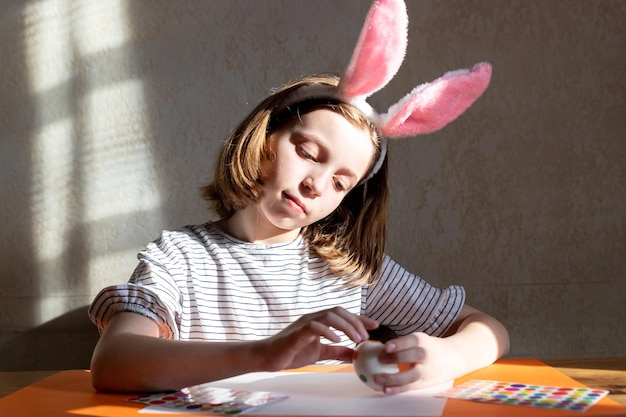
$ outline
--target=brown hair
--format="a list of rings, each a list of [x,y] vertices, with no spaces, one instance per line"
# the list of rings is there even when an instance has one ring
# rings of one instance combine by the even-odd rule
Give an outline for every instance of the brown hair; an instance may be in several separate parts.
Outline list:
[[[269,139],[272,133],[291,122],[300,115],[321,108],[329,109],[342,115],[356,126],[368,130],[377,150],[371,163],[370,170],[380,154],[380,141],[375,127],[365,115],[355,107],[332,98],[310,99],[284,106],[292,92],[303,86],[318,85],[337,86],[338,78],[331,75],[314,75],[298,79],[276,90],[264,100],[237,126],[231,131],[217,160],[213,182],[202,188],[202,196],[220,217],[228,218],[237,211],[258,200],[262,192],[261,167],[263,161],[272,157],[269,147]],[[351,190],[336,209],[330,215],[302,229],[302,233],[316,253],[327,261],[332,272],[341,277],[347,285],[361,286],[377,281],[381,269],[385,247],[388,191],[387,186],[387,164],[386,160],[377,173]]]

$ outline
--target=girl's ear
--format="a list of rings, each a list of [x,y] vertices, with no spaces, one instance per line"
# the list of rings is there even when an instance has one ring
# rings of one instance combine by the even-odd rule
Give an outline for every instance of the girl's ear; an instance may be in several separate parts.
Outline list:
[[[491,65],[487,63],[478,63],[470,70],[460,70],[448,73],[434,81],[417,87],[397,103],[390,107],[387,113],[381,116],[379,129],[383,135],[390,138],[411,136],[429,133],[439,130],[455,119],[471,106],[486,89],[490,81],[491,75]]]

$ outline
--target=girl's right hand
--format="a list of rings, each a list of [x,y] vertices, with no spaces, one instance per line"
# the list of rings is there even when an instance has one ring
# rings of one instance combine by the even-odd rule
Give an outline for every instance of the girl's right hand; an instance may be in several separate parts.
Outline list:
[[[320,343],[322,337],[334,343],[340,342],[340,337],[335,332],[335,330],[343,333],[356,343],[368,339],[368,330],[372,330],[378,327],[378,322],[369,318],[353,314],[341,307],[336,307],[304,315],[279,333],[256,343],[255,352],[261,359],[261,369],[265,371],[279,371],[285,369],[296,368],[311,364],[321,360],[336,360],[350,362],[353,354],[353,350],[344,346],[337,346]]]

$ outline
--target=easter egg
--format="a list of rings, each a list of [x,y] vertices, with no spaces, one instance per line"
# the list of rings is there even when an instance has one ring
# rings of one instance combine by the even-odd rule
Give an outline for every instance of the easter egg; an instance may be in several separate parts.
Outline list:
[[[380,362],[379,357],[385,346],[381,342],[368,340],[360,343],[354,351],[353,358],[353,365],[356,373],[361,381],[371,388],[377,391],[382,391],[382,386],[375,383],[374,379],[374,375],[384,373],[390,374],[399,372],[399,367],[395,364],[388,364]]]

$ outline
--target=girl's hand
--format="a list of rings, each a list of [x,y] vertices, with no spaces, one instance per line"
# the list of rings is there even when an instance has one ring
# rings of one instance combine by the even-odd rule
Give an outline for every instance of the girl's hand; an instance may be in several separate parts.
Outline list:
[[[381,356],[381,361],[385,363],[397,363],[401,371],[397,374],[380,374],[375,376],[375,382],[383,386],[384,394],[396,394],[410,389],[421,388],[438,384],[454,378],[458,369],[454,351],[447,344],[446,339],[430,336],[424,333],[416,333],[400,337],[387,342]]]
[[[375,376],[375,381],[384,387],[382,391],[388,394],[396,394],[412,388],[421,388],[445,382],[492,363],[507,352],[509,348],[509,339],[507,330],[501,323],[492,317],[466,304],[462,309],[455,321],[442,338],[431,336],[419,332],[388,341],[380,358],[382,362],[399,364],[400,373]]]
[[[374,320],[353,314],[341,307],[335,307],[329,309],[305,315],[277,334],[273,336],[258,342],[255,348],[255,352],[261,359],[261,369],[268,371],[276,371],[308,365],[321,360],[330,360],[351,361],[353,350],[344,346],[334,346],[321,343],[321,337],[334,343],[339,342],[340,338],[336,331],[342,332],[356,343],[368,338],[367,330],[375,329],[379,324]]]

